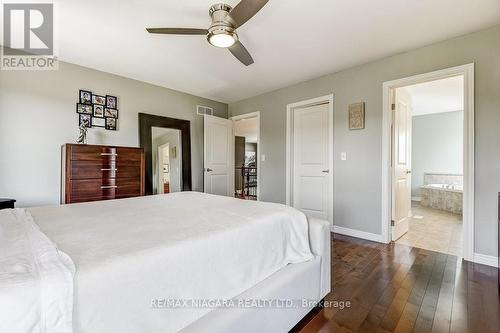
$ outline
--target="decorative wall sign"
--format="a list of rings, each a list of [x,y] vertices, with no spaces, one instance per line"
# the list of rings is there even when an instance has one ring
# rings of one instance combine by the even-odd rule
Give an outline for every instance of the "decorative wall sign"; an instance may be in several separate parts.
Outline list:
[[[348,109],[349,117],[349,130],[365,129],[365,106],[364,102],[359,102],[361,103],[356,103],[349,105]]]
[[[105,118],[93,117],[92,118],[92,127],[105,127]]]
[[[79,99],[76,105],[76,111],[79,116],[79,126],[83,125],[85,128],[98,127],[104,128],[108,130],[117,130],[118,113],[117,104],[117,97],[109,95],[102,95],[94,94],[90,91],[84,90],[79,90]]]

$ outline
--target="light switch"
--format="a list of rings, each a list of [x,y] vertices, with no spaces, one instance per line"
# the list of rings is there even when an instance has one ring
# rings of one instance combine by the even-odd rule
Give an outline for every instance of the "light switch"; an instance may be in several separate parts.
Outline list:
[[[261,161],[265,161],[266,159],[266,157],[263,153],[261,156]]]
[[[346,159],[347,161],[347,153],[345,152],[341,152],[341,160],[345,161]]]

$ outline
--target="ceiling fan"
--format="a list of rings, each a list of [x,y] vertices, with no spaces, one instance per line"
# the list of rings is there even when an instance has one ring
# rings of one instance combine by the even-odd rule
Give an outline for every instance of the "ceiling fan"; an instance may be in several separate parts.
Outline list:
[[[239,40],[236,29],[241,26],[256,14],[269,0],[242,0],[233,8],[226,4],[221,3],[212,5],[209,10],[209,14],[212,20],[211,26],[207,29],[185,28],[145,28],[149,33],[162,34],[189,35],[206,35],[208,41],[211,45],[222,48],[227,48],[239,61],[248,66],[255,63],[250,54]]]

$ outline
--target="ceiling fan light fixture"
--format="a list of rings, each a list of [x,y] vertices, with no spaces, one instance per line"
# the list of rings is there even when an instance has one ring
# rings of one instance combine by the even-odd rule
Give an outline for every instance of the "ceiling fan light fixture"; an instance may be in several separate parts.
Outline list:
[[[224,32],[218,33],[210,33],[207,37],[209,38],[207,38],[210,44],[216,47],[223,48],[227,48],[233,46],[238,39],[236,33],[232,33],[225,31]]]

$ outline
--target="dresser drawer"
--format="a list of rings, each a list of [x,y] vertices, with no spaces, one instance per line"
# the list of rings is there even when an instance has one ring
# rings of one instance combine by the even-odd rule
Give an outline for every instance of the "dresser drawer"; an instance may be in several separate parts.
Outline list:
[[[117,155],[117,148],[113,147],[101,146],[79,145],[73,145],[71,148],[70,156],[69,156],[71,160],[86,161],[93,161],[112,160],[116,159]]]
[[[140,165],[142,158],[142,149],[134,148],[117,147],[116,150],[116,159],[118,163],[123,164],[136,164]]]
[[[141,183],[137,179],[131,178],[124,178],[120,179],[102,179],[74,180],[70,181],[71,191],[72,197],[78,200],[74,202],[79,202],[101,200],[105,200],[130,197],[141,196]]]
[[[115,195],[117,187],[115,179],[89,179],[85,180],[70,180],[70,185],[71,197],[74,198],[73,202],[91,201],[98,200],[102,200],[111,199],[115,198]]]
[[[135,178],[121,178],[116,180],[117,187],[116,190],[115,194],[115,198],[121,198],[141,196],[142,194],[141,183]]]
[[[112,160],[105,160],[101,161],[95,160],[84,160],[82,161],[70,161],[70,167],[71,171],[69,177],[74,180],[83,179],[98,179],[115,178],[117,173],[116,161]]]

